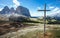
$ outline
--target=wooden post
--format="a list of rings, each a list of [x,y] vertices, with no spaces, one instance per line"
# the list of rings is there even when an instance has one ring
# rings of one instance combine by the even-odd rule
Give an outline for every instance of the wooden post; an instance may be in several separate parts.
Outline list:
[[[46,28],[45,30],[46,24],[46,11],[50,11],[51,10],[46,10],[46,4],[45,2],[44,9],[45,10],[37,10],[40,11],[44,11],[44,38],[45,36]]]

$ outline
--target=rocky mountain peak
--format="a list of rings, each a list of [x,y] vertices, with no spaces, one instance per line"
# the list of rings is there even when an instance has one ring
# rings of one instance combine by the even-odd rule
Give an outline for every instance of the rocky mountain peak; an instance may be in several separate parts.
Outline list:
[[[24,15],[30,17],[30,13],[28,9],[27,8],[22,6],[18,6],[16,9],[16,13]]]
[[[10,10],[8,6],[5,6],[3,10],[2,8],[1,14],[8,14]]]
[[[15,13],[15,11],[13,7],[10,9],[10,13],[12,13],[10,14]]]
[[[10,15],[14,14],[17,15],[15,14],[20,15],[30,17],[30,14],[29,9],[25,8],[27,7],[19,6],[17,7],[16,10],[12,7],[10,10],[8,6],[5,6],[1,12],[0,10],[0,14],[6,14],[7,16]]]

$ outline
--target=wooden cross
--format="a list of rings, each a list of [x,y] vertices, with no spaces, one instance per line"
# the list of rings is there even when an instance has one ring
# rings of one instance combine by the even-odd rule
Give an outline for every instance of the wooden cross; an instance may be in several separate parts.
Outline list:
[[[40,11],[44,11],[44,36],[45,34],[46,30],[45,32],[46,28],[45,30],[46,24],[46,11],[50,11],[51,10],[46,10],[46,3],[44,6],[44,10],[37,10]]]

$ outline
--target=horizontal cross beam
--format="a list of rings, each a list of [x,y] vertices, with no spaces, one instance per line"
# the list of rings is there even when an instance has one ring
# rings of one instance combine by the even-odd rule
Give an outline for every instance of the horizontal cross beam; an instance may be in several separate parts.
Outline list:
[[[51,11],[49,10],[36,10],[39,11]]]
[[[36,10],[39,11],[43,11],[44,13],[44,38],[45,38],[45,34],[46,30],[45,27],[46,29],[46,12],[49,11],[51,11],[46,9],[46,5],[45,3],[44,8],[43,10]]]

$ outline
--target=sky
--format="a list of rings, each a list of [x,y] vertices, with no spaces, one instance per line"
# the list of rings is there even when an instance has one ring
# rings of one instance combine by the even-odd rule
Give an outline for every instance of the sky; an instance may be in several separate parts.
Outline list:
[[[22,6],[28,8],[30,12],[31,16],[43,16],[44,14],[45,13],[40,11],[39,13],[37,10],[44,10],[44,5],[46,2],[46,9],[51,11],[47,12],[47,15],[51,15],[55,14],[60,13],[60,0],[0,0],[0,11],[5,7],[3,6],[8,6],[9,8],[14,7],[15,8],[19,6]]]

